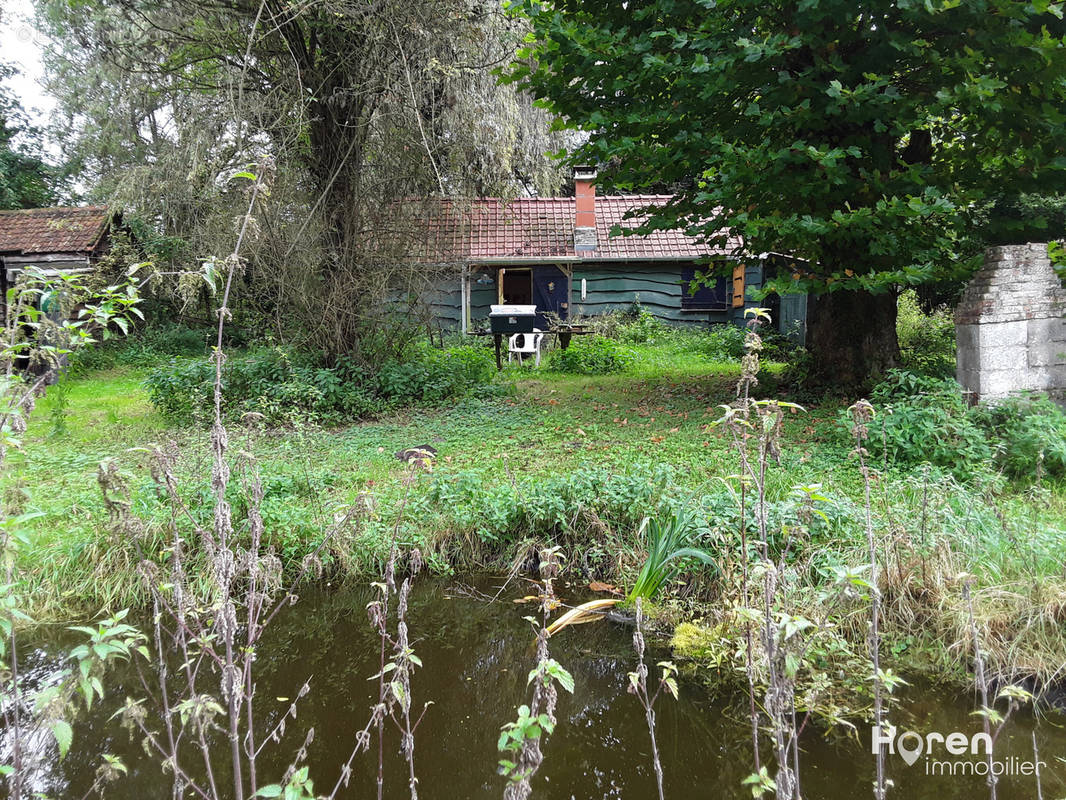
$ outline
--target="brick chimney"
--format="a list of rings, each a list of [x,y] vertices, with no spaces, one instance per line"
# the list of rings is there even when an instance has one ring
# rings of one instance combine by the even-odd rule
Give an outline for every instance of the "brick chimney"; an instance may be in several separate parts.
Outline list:
[[[595,250],[597,246],[597,226],[595,206],[595,182],[597,175],[596,169],[588,166],[579,166],[574,168],[574,174],[576,206],[574,237],[576,251],[588,251]]]

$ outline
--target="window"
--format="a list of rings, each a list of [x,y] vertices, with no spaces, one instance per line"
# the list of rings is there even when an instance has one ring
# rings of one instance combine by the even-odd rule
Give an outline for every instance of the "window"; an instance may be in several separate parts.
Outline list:
[[[682,267],[681,272],[682,293],[681,298],[681,306],[682,310],[701,311],[723,311],[728,309],[731,298],[726,278],[713,275],[714,265]],[[697,279],[699,275],[699,284],[693,292],[692,282]]]

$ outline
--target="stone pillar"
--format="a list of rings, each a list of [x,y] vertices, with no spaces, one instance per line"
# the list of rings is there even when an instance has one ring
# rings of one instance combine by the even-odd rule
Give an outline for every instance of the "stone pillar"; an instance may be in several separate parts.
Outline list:
[[[1051,265],[1046,243],[991,247],[986,250],[984,264],[965,289],[956,311],[957,379],[974,402],[1005,397],[1015,392],[1028,391],[1046,392],[1061,403],[1066,393],[1066,291]]]

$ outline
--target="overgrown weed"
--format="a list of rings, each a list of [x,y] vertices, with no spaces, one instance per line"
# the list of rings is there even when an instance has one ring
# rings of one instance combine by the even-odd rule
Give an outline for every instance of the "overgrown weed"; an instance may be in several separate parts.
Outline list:
[[[504,371],[514,390],[507,397],[465,397],[452,407],[403,410],[375,422],[328,430],[310,424],[259,432],[233,425],[234,448],[253,450],[263,475],[262,513],[269,537],[290,571],[321,542],[316,533],[335,507],[358,502],[366,511],[358,526],[331,541],[321,557],[330,580],[379,575],[387,561],[404,468],[395,452],[428,443],[438,451],[430,470],[417,473],[399,534],[403,544],[419,547],[435,573],[511,567],[520,554],[548,544],[566,548],[575,575],[624,585],[635,579],[643,559],[635,533],[644,515],[670,515],[683,506],[704,521],[696,545],[713,554],[717,564],[674,581],[664,599],[671,619],[695,618],[714,645],[684,648],[721,666],[707,675],[714,681],[742,680],[731,618],[739,585],[729,566],[740,554],[739,517],[729,440],[709,426],[731,394],[739,367],[680,358],[664,371],[656,366],[674,344],[633,345],[636,358],[629,374],[569,377],[540,371]],[[895,464],[874,452],[873,520],[884,538],[884,642],[891,661],[910,669],[962,676],[966,669],[950,647],[964,636],[955,574],[973,573],[975,614],[987,622],[990,671],[1025,674],[1043,683],[1057,678],[1063,658],[1061,554],[1066,548],[1066,495],[1055,481],[1017,483],[989,471],[957,477],[935,466]],[[30,524],[43,533],[35,550],[22,555],[32,582],[30,598],[43,618],[145,601],[125,574],[130,554],[106,532],[107,514],[94,483],[99,458],[154,442],[174,440],[185,455],[175,463],[194,514],[208,513],[210,494],[200,453],[205,435],[198,427],[171,427],[147,404],[136,370],[118,368],[70,383],[66,435],[51,436],[48,397],[41,402],[26,437],[27,458],[13,453],[6,491],[9,503],[46,512]],[[784,416],[781,462],[765,475],[769,545],[778,554],[781,526],[793,524],[803,504],[795,489],[817,481],[824,496],[803,540],[785,562],[794,605],[812,619],[822,612],[819,595],[837,567],[858,562],[864,549],[861,525],[861,483],[841,441],[835,403]],[[865,636],[861,614],[843,614],[810,656],[848,672]],[[161,528],[166,516],[150,481],[131,482],[131,499],[140,515]],[[819,694],[824,705],[844,705],[843,696]],[[877,418],[871,425],[871,449],[881,435]],[[763,393],[775,389],[760,372]]]

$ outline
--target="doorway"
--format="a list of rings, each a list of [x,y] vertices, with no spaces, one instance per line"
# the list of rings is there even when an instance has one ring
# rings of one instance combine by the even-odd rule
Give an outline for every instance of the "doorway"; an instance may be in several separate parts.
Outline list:
[[[533,286],[531,269],[508,269],[501,270],[500,299],[503,304],[510,304],[529,305],[533,304]]]

